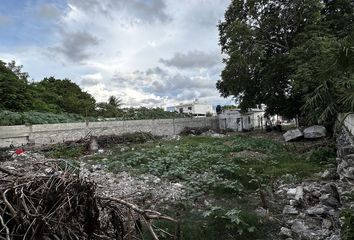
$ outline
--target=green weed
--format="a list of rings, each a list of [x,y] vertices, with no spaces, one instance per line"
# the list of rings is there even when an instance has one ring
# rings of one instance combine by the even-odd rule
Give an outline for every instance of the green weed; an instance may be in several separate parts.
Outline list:
[[[184,137],[179,141],[156,142],[131,146],[123,151],[117,151],[104,162],[111,171],[118,172],[124,170],[136,174],[149,173],[174,182],[180,182],[187,187],[187,194],[184,204],[194,206],[180,211],[181,217],[181,233],[184,239],[269,239],[274,230],[273,223],[259,224],[253,209],[259,207],[262,200],[258,193],[261,188],[265,195],[271,191],[270,187],[276,179],[291,181],[299,181],[304,178],[312,177],[314,173],[319,172],[323,169],[326,161],[317,162],[313,161],[314,156],[323,156],[323,160],[330,152],[326,150],[315,151],[311,154],[300,155],[289,151],[280,143],[266,139],[258,139],[247,136],[236,135],[220,139],[202,136],[193,137],[189,136]],[[207,208],[202,204],[192,205],[204,199],[209,199],[216,204]],[[234,153],[244,152],[246,156]],[[247,157],[247,152],[255,153]]]

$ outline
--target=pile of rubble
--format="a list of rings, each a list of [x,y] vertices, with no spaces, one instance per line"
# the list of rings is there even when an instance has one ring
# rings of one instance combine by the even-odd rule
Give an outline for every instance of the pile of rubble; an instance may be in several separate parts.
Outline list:
[[[345,209],[354,209],[354,205],[348,197],[353,194],[354,169],[353,165],[354,159],[354,147],[350,141],[342,135],[337,138],[338,156],[337,160],[338,164],[337,169],[331,168],[318,175],[321,178],[317,181],[308,181],[296,186],[288,185],[281,185],[276,193],[280,198],[287,199],[287,202],[283,209],[283,226],[281,227],[280,234],[283,238],[289,240],[293,239],[336,240],[341,239],[341,211]]]
[[[167,181],[150,174],[142,174],[135,176],[125,171],[114,173],[107,171],[106,166],[99,164],[92,164],[82,161],[80,164],[80,173],[83,178],[89,179],[97,184],[97,191],[100,195],[105,196],[120,198],[124,197],[125,200],[133,201],[142,206],[152,209],[168,208],[167,203],[172,204],[179,201],[184,198],[186,193],[185,188],[182,184]]]
[[[304,182],[304,184],[289,188],[289,186],[284,185],[279,187],[277,194],[282,197],[288,199],[288,204],[283,207],[283,215],[286,220],[285,225],[281,227],[280,234],[284,239],[297,239],[320,240],[339,240],[340,232],[340,224],[339,219],[341,203],[339,191],[335,183],[330,183]]]
[[[167,187],[160,179],[144,176],[147,181],[152,181],[155,185],[142,189],[138,186],[145,186],[143,180],[135,182],[135,178],[125,173],[115,175],[105,172],[102,167],[94,166],[89,167],[82,162],[79,167],[76,163],[61,159],[48,159],[40,154],[31,152],[8,152],[11,156],[1,163],[0,170],[0,191],[3,195],[0,199],[0,238],[8,240],[13,239],[135,239],[142,239],[144,235],[149,234],[154,240],[158,239],[158,230],[153,223],[154,220],[165,220],[177,223],[175,219],[161,214],[153,209],[140,208],[136,203],[135,196],[140,196],[140,200],[157,198],[161,201],[179,198],[178,193],[182,193],[183,185],[173,184]],[[162,187],[151,191],[157,184]],[[172,192],[162,192],[164,187]],[[154,206],[154,203],[144,205]]]

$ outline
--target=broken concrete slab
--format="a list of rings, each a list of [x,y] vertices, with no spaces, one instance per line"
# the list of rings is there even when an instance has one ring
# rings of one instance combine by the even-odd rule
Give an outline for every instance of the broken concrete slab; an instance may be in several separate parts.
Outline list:
[[[303,137],[303,134],[300,129],[291,129],[293,130],[288,130],[287,132],[283,134],[284,140],[287,142],[297,140]]]
[[[279,235],[280,233],[280,236],[288,237],[292,237],[292,232],[289,228],[283,227],[281,227],[280,231]]]
[[[301,201],[299,200],[303,199],[304,191],[302,186],[297,186],[296,189],[296,191],[294,199],[298,201]]]
[[[299,214],[299,212],[295,207],[288,205],[286,205],[285,207],[284,205],[283,214],[295,215]]]
[[[303,134],[304,138],[309,139],[315,139],[325,137],[327,132],[325,127],[320,125],[315,125],[304,129]]]
[[[291,230],[296,233],[299,234],[306,231],[307,229],[307,228],[304,223],[304,222],[299,220],[295,220],[291,227]]]
[[[98,141],[97,143],[97,138],[94,138],[94,137],[90,139],[89,146],[89,150],[92,152],[96,152],[99,148]]]
[[[322,215],[326,214],[329,210],[329,208],[325,206],[319,204],[319,205],[314,206],[307,209],[306,212],[309,215]]]

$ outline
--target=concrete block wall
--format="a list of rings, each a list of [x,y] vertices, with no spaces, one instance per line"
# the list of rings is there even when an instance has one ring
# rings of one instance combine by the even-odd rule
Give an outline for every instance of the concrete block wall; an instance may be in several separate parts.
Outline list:
[[[178,119],[162,119],[140,120],[118,121],[99,122],[77,123],[45,124],[25,126],[26,125],[12,126],[0,126],[0,148],[8,147],[12,146],[16,147],[28,144],[40,145],[53,144],[68,141],[76,141],[83,138],[89,134],[94,136],[111,135],[111,134],[120,135],[125,133],[142,132],[149,132],[155,135],[159,136],[179,134],[185,127],[208,127],[216,129],[219,126],[217,118],[182,118]]]

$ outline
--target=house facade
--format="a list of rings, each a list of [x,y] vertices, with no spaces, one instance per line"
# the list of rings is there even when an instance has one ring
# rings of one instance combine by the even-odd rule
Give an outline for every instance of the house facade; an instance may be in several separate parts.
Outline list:
[[[235,131],[239,131],[250,130],[257,128],[262,129],[260,128],[264,128],[266,122],[264,114],[265,114],[265,110],[260,108],[253,108],[248,110],[248,112],[243,112],[242,113],[240,109],[230,109],[224,110],[218,115],[220,128],[223,129],[231,129]]]
[[[197,100],[193,102],[185,104],[180,104],[176,106],[172,107],[167,107],[167,111],[176,111],[180,113],[185,113],[190,114],[194,117],[200,117],[215,116],[216,114],[214,109],[212,105],[200,103]]]

